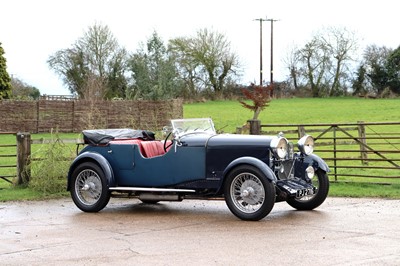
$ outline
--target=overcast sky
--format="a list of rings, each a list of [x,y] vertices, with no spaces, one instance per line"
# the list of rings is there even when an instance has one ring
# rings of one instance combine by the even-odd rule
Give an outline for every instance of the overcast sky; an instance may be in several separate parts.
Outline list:
[[[287,76],[282,59],[293,44],[302,45],[311,38],[312,34],[324,27],[344,27],[355,32],[360,41],[360,50],[371,44],[396,48],[400,45],[399,28],[399,16],[400,4],[394,0],[366,1],[337,0],[333,1],[309,0],[281,0],[277,1],[261,0],[236,1],[232,0],[204,0],[200,1],[180,0],[126,1],[120,0],[5,0],[1,2],[0,31],[0,41],[5,52],[8,73],[39,89],[42,94],[69,94],[68,89],[64,87],[59,77],[49,69],[46,62],[50,56],[59,50],[68,48],[87,31],[89,26],[99,23],[108,26],[121,45],[131,52],[135,52],[141,42],[145,42],[155,30],[165,43],[171,38],[194,35],[198,29],[208,28],[225,34],[230,42],[234,51],[239,55],[244,71],[242,79],[243,84],[259,80],[259,23],[256,18],[279,19],[274,24],[274,80],[284,80]],[[263,22],[263,67],[264,78],[269,82],[270,22]]]

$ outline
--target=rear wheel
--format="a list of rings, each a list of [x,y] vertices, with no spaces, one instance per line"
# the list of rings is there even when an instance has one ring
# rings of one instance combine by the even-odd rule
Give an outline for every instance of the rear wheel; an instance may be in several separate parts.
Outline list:
[[[248,165],[242,165],[235,168],[229,173],[225,182],[224,189],[225,200],[228,207],[234,215],[243,220],[256,221],[262,219],[269,214],[273,207],[275,202],[275,187],[258,168]]]
[[[76,167],[72,174],[70,189],[72,198],[77,207],[83,211],[88,212],[97,212],[101,210],[108,204],[110,197],[110,191],[108,190],[107,181],[105,177],[104,173],[100,167],[96,164],[91,162],[86,162],[81,164]]]
[[[316,193],[312,195],[301,197],[303,198],[295,198],[287,200],[287,203],[294,208],[300,210],[310,210],[314,209],[322,204],[325,200],[328,194],[329,190],[329,180],[327,174],[323,170],[319,169],[316,172],[316,177],[314,177],[312,183],[316,188]]]

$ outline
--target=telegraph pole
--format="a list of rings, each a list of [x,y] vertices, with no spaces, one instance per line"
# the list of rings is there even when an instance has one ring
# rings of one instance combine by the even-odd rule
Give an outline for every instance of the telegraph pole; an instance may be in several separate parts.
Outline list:
[[[258,18],[260,19],[255,19],[255,20],[260,22],[260,85],[262,88],[263,75],[263,71],[262,54],[262,25],[263,21],[267,21],[267,19],[266,19]]]
[[[270,84],[272,89],[271,90],[271,98],[273,95],[273,22],[277,21],[279,20],[271,19],[266,19],[266,21],[270,21],[271,23],[271,46],[270,69]]]

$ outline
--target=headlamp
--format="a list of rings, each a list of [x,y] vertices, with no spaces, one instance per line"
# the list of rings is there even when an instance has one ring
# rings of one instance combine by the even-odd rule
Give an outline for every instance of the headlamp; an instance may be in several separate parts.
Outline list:
[[[311,136],[307,135],[304,135],[298,142],[298,147],[301,153],[308,155],[312,154],[314,149],[314,140]]]

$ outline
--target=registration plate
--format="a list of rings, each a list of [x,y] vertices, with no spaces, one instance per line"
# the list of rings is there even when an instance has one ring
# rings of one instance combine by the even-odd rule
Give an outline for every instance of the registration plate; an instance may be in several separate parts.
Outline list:
[[[297,190],[296,195],[297,199],[298,198],[306,196],[315,194],[315,188],[309,188],[307,189],[301,189]]]

